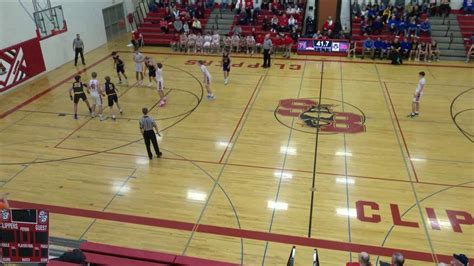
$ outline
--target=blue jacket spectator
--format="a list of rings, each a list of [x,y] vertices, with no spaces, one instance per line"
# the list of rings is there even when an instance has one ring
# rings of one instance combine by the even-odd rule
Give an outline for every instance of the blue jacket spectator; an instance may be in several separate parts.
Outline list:
[[[364,42],[363,45],[364,49],[373,49],[374,47],[374,41],[370,39],[372,38],[368,37]]]
[[[405,39],[400,43],[402,52],[407,53],[411,48],[411,44],[407,38],[403,38]]]
[[[403,20],[400,20],[397,26],[397,35],[400,35],[401,33],[405,34],[406,37],[406,34],[408,27],[407,23]]]
[[[463,3],[463,8],[462,8],[465,13],[468,14],[472,14],[474,10],[474,1],[470,0],[464,0]]]
[[[392,32],[396,31],[397,30],[399,21],[398,20],[394,14],[389,20],[387,24],[388,26],[388,30]]]
[[[373,34],[381,34],[381,33],[383,29],[383,24],[380,17],[377,17],[375,21],[372,24],[372,30]]]
[[[426,18],[425,21],[422,22],[419,27],[419,31],[424,32],[428,32],[428,33],[431,37],[431,25],[428,18]]]
[[[375,49],[380,50],[384,49],[385,45],[385,42],[379,38],[374,42],[374,44],[373,45]]]

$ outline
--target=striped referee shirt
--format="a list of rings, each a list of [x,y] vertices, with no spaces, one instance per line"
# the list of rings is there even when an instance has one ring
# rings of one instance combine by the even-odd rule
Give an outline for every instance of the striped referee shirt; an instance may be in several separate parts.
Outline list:
[[[145,130],[143,131],[148,131],[153,130],[153,127],[157,125],[156,124],[153,118],[147,115],[144,115],[139,121],[140,130],[141,129]]]

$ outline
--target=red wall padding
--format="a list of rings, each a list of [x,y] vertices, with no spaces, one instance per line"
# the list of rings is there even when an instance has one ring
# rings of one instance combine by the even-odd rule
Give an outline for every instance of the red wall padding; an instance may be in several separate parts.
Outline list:
[[[39,38],[34,38],[1,50],[0,51],[0,60],[6,69],[6,74],[0,75],[0,92],[3,92],[45,71],[46,69]]]

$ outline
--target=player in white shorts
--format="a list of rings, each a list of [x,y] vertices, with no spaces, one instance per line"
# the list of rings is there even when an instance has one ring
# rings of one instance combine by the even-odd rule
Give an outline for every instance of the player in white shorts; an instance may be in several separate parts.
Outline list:
[[[99,116],[101,121],[105,120],[102,113],[103,113],[103,107],[102,109],[103,103],[102,96],[105,96],[101,88],[97,79],[97,74],[96,72],[92,72],[91,76],[92,78],[89,82],[89,87],[88,87],[92,100],[92,117],[95,117],[96,114],[100,115]],[[97,114],[96,111],[96,105],[97,107]]]
[[[211,37],[210,32],[206,32],[208,33],[204,36],[204,42],[203,49],[205,53],[209,53],[211,52],[211,48],[212,36]]]
[[[212,36],[211,47],[211,52],[214,53],[214,52],[217,53],[219,52],[220,44],[220,36],[216,30]]]
[[[134,54],[133,56],[133,60],[135,64],[135,66],[136,78],[139,85],[143,85],[143,81],[144,77],[143,72],[143,64],[145,57],[141,54],[139,50],[137,49]]]
[[[162,71],[163,65],[160,63],[157,64],[156,72],[157,90],[159,94],[160,97],[160,101],[159,106],[162,107],[166,104],[166,100],[167,100],[164,94],[164,81]]]
[[[203,75],[203,82],[207,91],[208,94],[207,97],[208,100],[212,100],[216,98],[215,97],[212,92],[210,88],[211,82],[211,77],[210,73],[202,60],[200,60],[199,59],[198,64]]]
[[[412,111],[410,115],[408,115],[408,117],[413,118],[417,117],[419,114],[419,102],[423,93],[425,86],[426,82],[425,77],[425,72],[421,71],[423,72],[419,72],[419,82],[416,89],[413,99],[412,104]]]

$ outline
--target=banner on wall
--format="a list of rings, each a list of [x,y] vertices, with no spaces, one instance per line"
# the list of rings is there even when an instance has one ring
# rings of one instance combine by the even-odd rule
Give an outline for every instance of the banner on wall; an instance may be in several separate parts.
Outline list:
[[[3,92],[45,71],[46,69],[39,38],[34,38],[1,50],[0,51],[0,92]]]

